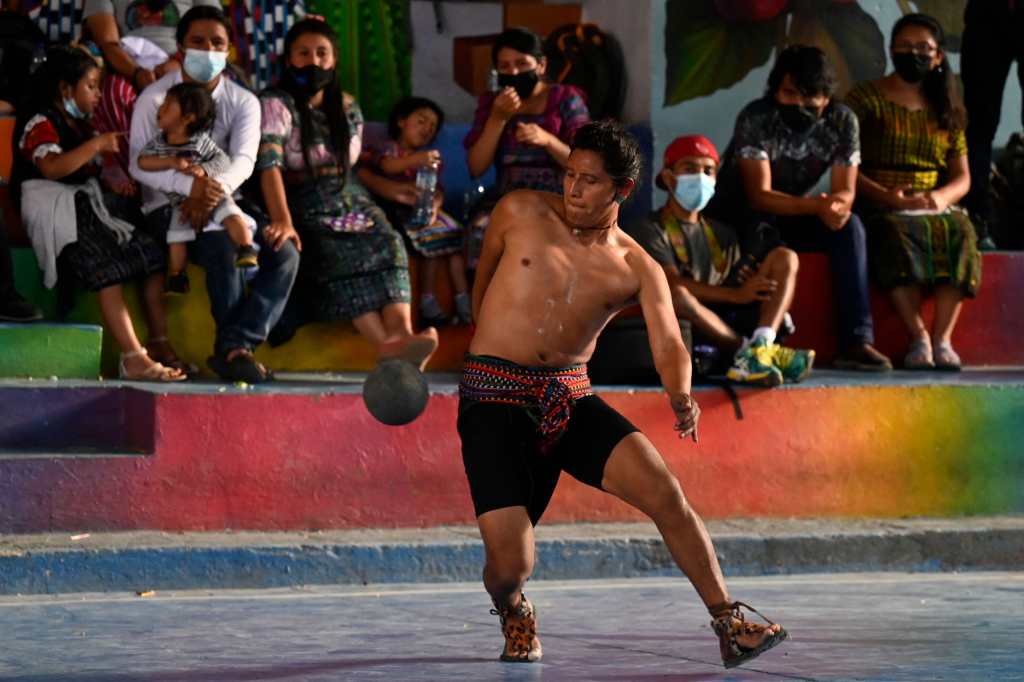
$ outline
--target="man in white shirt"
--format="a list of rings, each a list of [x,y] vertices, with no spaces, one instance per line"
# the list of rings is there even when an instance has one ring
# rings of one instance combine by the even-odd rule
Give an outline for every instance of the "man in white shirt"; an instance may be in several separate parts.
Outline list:
[[[233,194],[253,172],[260,136],[260,107],[255,95],[222,75],[230,42],[230,25],[220,9],[201,5],[187,11],[177,26],[177,43],[184,57],[182,70],[170,72],[147,88],[136,101],[130,132],[130,173],[143,187],[143,209],[152,225],[165,230],[170,220],[170,208],[165,194],[172,192],[187,196],[180,210],[198,231],[210,222],[211,212],[224,196]],[[300,241],[294,230],[269,237],[264,233],[265,222],[259,225],[255,239],[260,248],[259,269],[246,291],[246,278],[234,263],[235,246],[224,230],[203,230],[195,241],[195,261],[207,271],[207,288],[217,329],[214,352],[207,364],[225,380],[258,383],[272,378],[270,372],[254,360],[252,353],[276,323],[284,309],[298,269]],[[138,167],[138,156],[144,145],[157,134],[156,113],[168,89],[182,81],[202,83],[210,91],[218,109],[211,136],[231,160],[228,171],[217,178],[196,178],[178,171],[145,172]],[[243,207],[245,211],[261,217],[259,212]]]

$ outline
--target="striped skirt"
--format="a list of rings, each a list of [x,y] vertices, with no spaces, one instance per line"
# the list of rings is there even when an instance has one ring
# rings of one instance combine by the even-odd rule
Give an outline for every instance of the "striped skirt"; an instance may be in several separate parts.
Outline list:
[[[928,215],[912,215],[890,212],[880,212],[866,217],[869,246],[869,260],[873,278],[883,290],[913,284],[923,285],[950,284],[958,288],[968,297],[975,297],[981,283],[981,260],[974,228],[967,214],[955,206],[941,213]]]

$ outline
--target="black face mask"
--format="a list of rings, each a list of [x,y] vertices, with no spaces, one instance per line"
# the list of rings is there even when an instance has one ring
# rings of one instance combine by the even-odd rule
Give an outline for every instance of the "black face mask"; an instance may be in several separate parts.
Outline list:
[[[526,100],[531,96],[540,78],[535,69],[514,74],[498,74],[498,84],[499,88],[512,87],[521,100]]]
[[[899,77],[908,83],[917,83],[923,80],[932,69],[931,61],[932,57],[928,55],[918,54],[910,52],[901,52],[892,54],[894,67],[896,72]]]
[[[817,110],[794,104],[775,104],[783,121],[787,127],[796,132],[803,132],[809,129],[818,119],[818,115]]]
[[[333,69],[324,69],[314,64],[310,64],[300,68],[289,66],[285,69],[283,79],[289,90],[300,96],[309,99],[332,83],[336,77]]]

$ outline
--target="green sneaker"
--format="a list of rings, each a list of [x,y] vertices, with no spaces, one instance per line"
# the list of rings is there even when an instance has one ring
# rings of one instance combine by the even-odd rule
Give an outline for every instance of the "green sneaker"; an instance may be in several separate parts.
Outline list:
[[[779,345],[775,345],[774,364],[781,372],[786,383],[798,383],[805,379],[810,373],[815,359],[815,351],[811,349],[795,349]]]
[[[763,338],[758,338],[739,351],[735,356],[733,364],[727,372],[727,378],[734,382],[752,384],[772,387],[781,385],[784,381],[782,373],[775,365],[774,360],[776,345],[767,343]]]

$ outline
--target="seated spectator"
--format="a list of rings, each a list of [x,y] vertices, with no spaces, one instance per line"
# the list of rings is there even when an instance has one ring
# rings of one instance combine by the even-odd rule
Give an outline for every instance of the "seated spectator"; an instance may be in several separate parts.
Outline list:
[[[725,223],[706,218],[700,213],[714,194],[719,156],[713,144],[704,136],[690,135],[677,138],[665,151],[663,167],[656,179],[657,185],[671,193],[666,204],[647,219],[626,229],[665,270],[677,315],[692,321],[698,332],[734,357],[726,376],[734,381],[772,386],[803,380],[811,371],[815,352],[785,348],[775,342],[794,295],[798,266],[797,254],[784,247],[774,247],[762,259],[742,258],[737,233]]]
[[[866,243],[863,224],[852,210],[860,153],[856,115],[846,106],[831,100],[838,80],[824,53],[816,47],[793,45],[781,51],[770,74],[766,94],[743,109],[737,118],[734,135],[727,149],[718,180],[718,190],[707,214],[739,226],[748,252],[761,258],[780,238],[795,251],[823,251],[828,253],[838,309],[840,352],[834,363],[837,368],[871,371],[890,371],[891,362],[873,347],[873,324],[869,304]],[[831,192],[810,195],[816,184],[831,169]],[[760,229],[767,225],[775,227],[771,230]]]
[[[102,83],[102,96],[95,114],[95,127],[101,132],[125,132],[129,130],[137,94],[170,71],[181,69],[176,57],[175,29],[181,17],[193,6],[206,5],[219,8],[219,0],[86,0],[83,9],[83,18],[87,32],[102,54],[107,70]],[[129,166],[126,148],[114,156],[117,164],[112,176],[118,178],[122,170],[126,180]]]
[[[380,357],[400,356],[422,367],[437,347],[437,332],[432,326],[416,335],[412,331],[407,257],[401,237],[350,170],[360,154],[363,118],[357,102],[340,89],[335,72],[337,55],[336,36],[326,21],[310,17],[295,24],[284,39],[284,72],[278,86],[261,93],[262,133],[257,164],[262,192],[271,220],[268,232],[274,236],[299,234],[302,252],[298,283],[281,330],[275,330],[275,342],[283,342],[303,320],[351,320],[357,330],[375,346]]]
[[[197,177],[209,177],[216,181],[230,169],[230,159],[208,135],[216,117],[216,106],[210,94],[202,85],[195,83],[179,83],[168,90],[157,112],[158,135],[144,146],[137,160],[140,170],[153,172],[175,170]],[[195,240],[195,231],[179,209],[186,196],[170,193],[168,198],[173,208],[171,223],[167,233],[169,248],[169,271],[164,293],[185,295],[189,290],[189,282],[185,269],[187,265],[187,243]],[[240,268],[256,268],[258,261],[250,229],[256,223],[241,211],[230,196],[225,196],[211,214],[216,225],[224,229],[237,248],[235,265]]]
[[[858,206],[868,228],[871,271],[879,285],[887,291],[910,337],[910,347],[903,364],[908,369],[960,369],[961,362],[950,341],[965,296],[974,297],[981,282],[981,261],[975,231],[966,213],[955,205],[967,193],[970,183],[965,135],[966,117],[955,78],[944,52],[944,32],[936,20],[923,14],[908,14],[895,23],[890,43],[895,71],[879,80],[858,84],[845,100],[859,117],[863,168],[857,179]],[[935,293],[935,315],[930,334],[921,316],[921,301],[928,290]]]
[[[426,221],[418,214],[417,207],[395,202],[381,204],[391,220],[402,228],[416,252],[424,258],[420,274],[420,319],[424,325],[442,326],[450,319],[442,310],[434,292],[439,262],[446,265],[452,281],[456,308],[454,322],[464,324],[472,323],[471,306],[463,250],[463,228],[455,219],[441,209],[444,198],[443,188],[439,183],[434,193],[432,212]],[[369,155],[371,162],[386,178],[404,183],[407,188],[415,191],[417,175],[421,168],[432,168],[440,179],[443,160],[439,151],[426,148],[435,140],[444,120],[444,113],[434,101],[418,97],[405,97],[396,104],[389,115],[388,128],[390,140],[383,148]]]
[[[171,225],[172,209],[167,198],[171,193],[185,196],[178,210],[199,233],[194,244],[195,262],[206,270],[206,284],[216,328],[215,352],[206,362],[223,380],[259,383],[273,378],[269,370],[253,358],[253,350],[264,341],[284,309],[298,269],[298,238],[294,231],[266,228],[264,220],[253,239],[259,249],[257,274],[247,282],[246,269],[238,265],[238,248],[226,231],[208,228],[216,209],[252,175],[259,145],[260,125],[259,102],[254,94],[222,75],[230,42],[230,25],[218,7],[197,6],[188,11],[177,26],[178,49],[185,54],[183,69],[171,71],[147,88],[137,99],[131,127],[131,173],[143,187],[144,210],[152,230],[163,234]],[[178,170],[145,171],[137,164],[143,146],[157,135],[157,112],[170,89],[182,82],[201,84],[211,95],[217,111],[210,138],[231,159],[226,171],[215,178],[206,175],[195,177]],[[258,209],[243,206],[247,215],[259,216]]]
[[[582,93],[576,87],[547,82],[544,77],[547,66],[540,37],[525,29],[512,27],[499,35],[492,48],[493,65],[497,72],[498,91],[481,95],[478,101],[473,126],[464,141],[468,154],[469,171],[472,176],[482,176],[493,163],[498,174],[494,201],[513,189],[532,189],[558,193],[562,191],[562,170],[567,162],[570,150],[569,145],[576,131],[590,119]],[[475,268],[487,222],[485,218],[471,221],[468,249],[470,268]]]
[[[134,199],[116,194],[96,181],[101,169],[95,160],[99,155],[116,152],[122,143],[122,133],[96,134],[88,121],[99,99],[101,71],[94,58],[77,48],[57,48],[48,53],[39,90],[45,97],[19,126],[19,155],[16,179],[24,222],[48,287],[55,286],[58,276],[77,287],[97,292],[103,323],[121,349],[119,376],[123,379],[168,382],[186,379],[169,343],[162,294],[164,255],[158,243],[139,228],[143,221]],[[148,351],[138,340],[123,298],[122,284],[138,278],[144,278],[142,302],[150,333]]]

